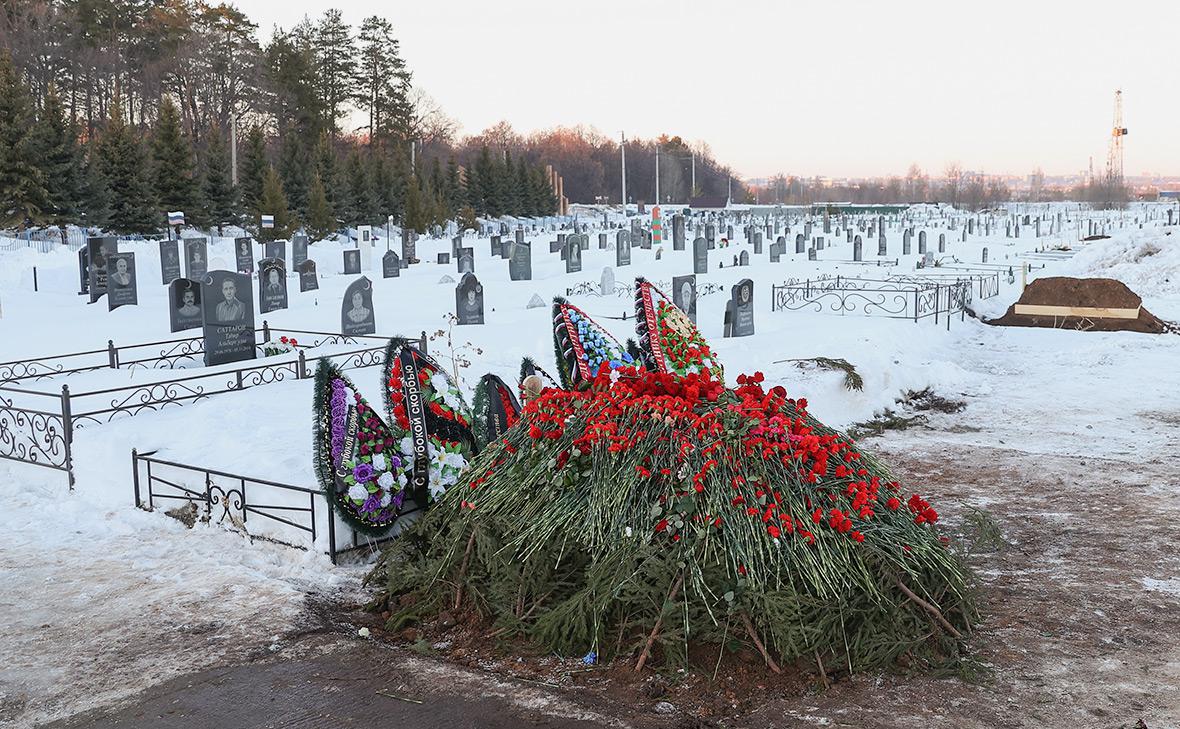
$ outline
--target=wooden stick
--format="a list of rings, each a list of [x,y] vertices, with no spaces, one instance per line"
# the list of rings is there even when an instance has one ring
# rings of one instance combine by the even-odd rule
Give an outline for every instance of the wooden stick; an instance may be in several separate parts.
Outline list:
[[[903,583],[900,578],[895,577],[895,581],[908,598],[927,611],[956,639],[963,639],[962,634],[950,624],[936,607],[918,596]]]
[[[828,678],[818,650],[815,653],[815,657],[822,681],[825,689],[830,688],[830,682]]]
[[[661,605],[660,614],[649,636],[642,652],[635,667],[635,672],[641,671],[649,655],[651,649],[662,625],[663,614],[662,616],[663,605]],[[673,585],[664,603],[674,600],[684,580],[684,574],[683,571]]]
[[[474,528],[469,538],[456,582],[456,589],[454,601],[454,609],[458,610],[461,605],[463,586],[463,582],[473,547],[476,534]]]
[[[781,673],[781,669],[771,657],[763,644],[758,637],[756,632],[747,614],[743,611],[740,616],[749,636],[761,654],[768,667],[776,674]]]

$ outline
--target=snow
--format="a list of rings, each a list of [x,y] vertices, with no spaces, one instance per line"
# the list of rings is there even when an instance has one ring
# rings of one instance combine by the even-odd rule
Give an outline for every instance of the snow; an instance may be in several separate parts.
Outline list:
[[[324,554],[325,536],[308,552],[246,538],[223,525],[199,524],[191,531],[173,519],[133,508],[130,450],[155,451],[158,458],[312,488],[311,379],[275,383],[82,428],[73,440],[77,490],[68,493],[63,473],[0,460],[0,616],[0,724],[11,714],[24,723],[48,720],[119,700],[152,683],[265,647],[298,624],[307,595],[348,596],[358,590],[363,567],[333,567]],[[751,267],[729,265],[743,248],[738,224],[735,245],[710,252],[710,273],[697,279],[727,288],[745,277],[755,280],[756,336],[732,340],[721,337],[726,292],[705,295],[698,300],[698,323],[732,378],[756,370],[808,400],[813,414],[837,428],[868,419],[909,390],[931,388],[941,396],[965,398],[970,406],[958,416],[938,416],[957,426],[909,431],[905,442],[947,444],[968,448],[1018,444],[1025,452],[1133,459],[1154,459],[1173,439],[1180,412],[1180,337],[988,327],[970,318],[913,321],[851,315],[770,311],[770,286],[788,279],[914,273],[917,247],[893,269],[834,262],[851,257],[851,246],[832,234],[815,262],[790,252],[779,265],[751,253]],[[546,300],[586,281],[595,292],[604,267],[611,266],[623,292],[617,296],[577,295],[568,297],[622,341],[633,336],[633,320],[606,319],[634,310],[626,283],[638,274],[660,283],[691,270],[691,230],[686,252],[632,250],[632,266],[616,268],[614,250],[599,250],[597,231],[592,230],[581,273],[569,274],[548,245],[556,233],[531,234],[534,281],[509,281],[506,261],[490,256],[488,237],[464,239],[476,253],[476,274],[484,284],[486,326],[448,328],[447,315],[455,309],[454,286],[437,282],[456,268],[434,264],[436,253],[450,250],[450,238],[418,240],[419,263],[392,279],[380,278],[380,242],[370,272],[379,334],[431,335],[430,352],[454,372],[451,347],[472,365],[458,369],[466,397],[485,371],[515,383],[523,355],[553,370],[549,308],[525,308],[535,294]],[[43,254],[26,247],[0,251],[0,361],[180,338],[200,333],[170,334],[156,242],[120,245],[136,252],[140,304],[110,312],[78,295],[77,252],[62,249]],[[1079,244],[1077,229],[1037,239],[1028,225],[1020,239],[1005,238],[1002,222],[989,237],[947,231],[946,262],[978,263],[986,245],[991,263],[1004,266],[1000,295],[975,306],[1000,312],[1019,296],[1021,253],[1068,244],[1077,255],[1042,262],[1030,275],[1110,276],[1127,282],[1161,318],[1180,319],[1180,229],[1148,220],[1141,229],[1130,220],[1147,209],[1128,210],[1122,229],[1114,216],[1110,239]],[[341,275],[343,242],[318,242],[309,249],[321,275],[319,291],[299,294],[297,278],[289,278],[291,308],[262,316],[273,328],[337,331],[343,292],[354,277]],[[75,393],[154,381],[180,372],[136,368],[79,373],[27,384],[53,393],[64,383]],[[863,392],[847,391],[840,372],[800,368],[786,360],[819,356],[849,360],[864,379]],[[381,406],[379,367],[348,371],[369,402]],[[250,532],[308,543],[306,536],[252,519]],[[1144,589],[1174,591],[1180,575],[1145,575]],[[210,260],[234,261],[230,240],[210,244]],[[900,257],[901,232],[889,229],[889,258]],[[875,260],[876,242],[862,233],[866,260]],[[1006,266],[1016,268],[1016,284],[1007,284]],[[939,230],[930,231],[929,246],[936,251]],[[198,360],[182,373],[204,373]],[[37,266],[39,291],[33,292],[32,267]],[[669,237],[671,211],[663,211]]]

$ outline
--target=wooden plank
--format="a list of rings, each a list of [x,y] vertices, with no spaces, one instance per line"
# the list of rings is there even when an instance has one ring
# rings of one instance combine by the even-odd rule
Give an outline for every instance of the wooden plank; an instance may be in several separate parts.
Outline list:
[[[1111,319],[1138,319],[1141,307],[1131,309],[1125,308],[1079,307],[1016,304],[1013,312],[1020,315],[1041,316],[1070,317],[1081,317]]]

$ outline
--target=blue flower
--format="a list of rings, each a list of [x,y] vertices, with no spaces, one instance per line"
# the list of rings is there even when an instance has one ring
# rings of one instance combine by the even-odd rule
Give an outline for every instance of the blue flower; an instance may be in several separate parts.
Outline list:
[[[592,650],[583,657],[582,660],[583,664],[588,665],[594,665],[597,661],[597,653]]]

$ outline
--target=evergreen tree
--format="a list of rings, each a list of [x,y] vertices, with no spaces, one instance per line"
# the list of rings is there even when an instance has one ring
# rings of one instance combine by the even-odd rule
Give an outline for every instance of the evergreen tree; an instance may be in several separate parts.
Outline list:
[[[420,233],[425,233],[428,228],[428,206],[424,203],[421,189],[416,175],[406,181],[405,207],[403,221],[403,226],[411,229]]]
[[[389,161],[389,176],[388,189],[383,193],[388,203],[388,207],[384,214],[393,216],[397,221],[404,221],[406,199],[412,178],[412,173],[407,154],[400,145],[393,148]]]
[[[338,156],[331,137],[327,134],[322,134],[316,147],[315,156],[316,169],[321,181],[329,207],[335,210],[339,202],[336,192],[336,182],[338,178]]]
[[[82,165],[80,195],[85,226],[103,230],[110,222],[112,198],[108,181],[102,171],[96,141],[88,144],[83,156],[84,160]]]
[[[410,100],[411,86],[411,75],[400,55],[399,42],[393,36],[392,24],[376,15],[363,20],[359,35],[362,47],[356,82],[357,104],[368,116],[368,130],[371,143],[383,143],[387,141],[406,141],[413,136],[413,106]]]
[[[317,240],[325,238],[335,230],[336,226],[334,215],[325,191],[325,187],[318,172],[313,174],[309,200],[307,222],[308,230],[312,237]]]
[[[46,186],[44,173],[38,165],[37,155],[39,151],[35,147],[33,106],[26,87],[15,69],[7,52],[0,52],[0,227],[9,228],[41,223],[48,217],[51,204]]]
[[[205,156],[203,183],[203,218],[217,227],[219,235],[223,224],[235,222],[237,214],[237,190],[232,184],[228,151],[220,129],[214,126],[208,133],[209,144]]]
[[[265,241],[271,241],[286,238],[292,226],[292,219],[282,181],[273,166],[268,166],[264,177],[263,190],[259,203],[260,214],[269,214],[274,216],[274,227],[270,229],[259,228],[259,239]]]
[[[187,135],[182,129],[178,111],[171,98],[165,95],[161,100],[152,138],[152,152],[155,201],[165,211],[185,211],[189,222],[198,221],[201,217],[198,201],[198,182],[193,175],[193,150]]]
[[[116,97],[111,103],[110,115],[99,141],[98,150],[98,161],[100,169],[110,192],[109,226],[115,233],[149,233],[159,230],[162,218],[152,199],[147,167],[147,156],[138,138],[124,120],[121,101]]]
[[[518,185],[518,179],[515,166],[509,153],[505,152],[503,165],[500,171],[502,208],[505,214],[514,216],[521,215],[522,203],[521,191]],[[525,164],[522,159],[521,165]]]
[[[82,212],[82,189],[83,183],[82,152],[77,139],[77,130],[67,119],[55,87],[51,84],[46,94],[43,107],[35,130],[33,146],[39,159],[47,193],[45,212],[48,222],[61,226],[78,221]]]
[[[251,218],[257,218],[266,172],[269,165],[267,160],[265,136],[261,125],[255,125],[247,133],[240,163],[239,176],[239,192],[243,211]]]
[[[311,33],[311,40],[316,90],[323,109],[328,131],[335,135],[337,128],[337,120],[342,116],[344,103],[355,96],[357,62],[354,57],[350,27],[343,22],[340,10],[334,8],[326,11]]]
[[[346,225],[353,226],[371,222],[377,217],[375,196],[372,182],[359,151],[355,150],[349,155],[343,170],[342,190],[345,200],[341,217]]]
[[[499,188],[496,176],[497,171],[488,147],[484,146],[481,150],[475,166],[479,188],[479,199],[480,205],[475,205],[478,213],[492,217],[500,216],[499,207]]]
[[[302,217],[306,212],[311,168],[307,143],[293,129],[288,128],[281,140],[282,145],[280,150],[279,171],[290,206],[297,216]]]
[[[461,178],[459,168],[453,156],[448,159],[445,187],[445,195],[449,216],[455,216],[464,202]]]
[[[531,167],[522,159],[516,168],[516,181],[515,186],[519,215],[531,217],[539,215],[539,207],[534,188],[534,176]]]

